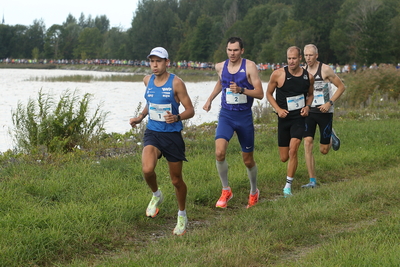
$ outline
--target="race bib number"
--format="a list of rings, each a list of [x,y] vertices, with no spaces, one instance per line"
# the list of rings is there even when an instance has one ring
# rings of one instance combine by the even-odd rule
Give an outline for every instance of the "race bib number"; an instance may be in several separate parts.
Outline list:
[[[330,97],[329,90],[330,90],[329,83],[328,83],[317,81],[314,85],[314,99],[312,105],[313,106],[317,106],[322,105],[329,101]]]
[[[228,88],[226,88],[226,100],[227,104],[242,104],[247,103],[247,96],[243,94],[235,93],[234,93]]]
[[[160,121],[164,121],[165,123],[165,120],[164,116],[167,115],[167,111],[168,111],[172,113],[172,108],[171,104],[159,104],[149,103],[149,116],[151,120]]]
[[[317,106],[321,105],[325,103],[324,100],[324,94],[321,92],[317,92],[319,93],[314,94],[313,106]]]
[[[287,101],[288,111],[291,111],[303,108],[305,105],[305,99],[304,95],[299,95],[297,96],[287,97]]]

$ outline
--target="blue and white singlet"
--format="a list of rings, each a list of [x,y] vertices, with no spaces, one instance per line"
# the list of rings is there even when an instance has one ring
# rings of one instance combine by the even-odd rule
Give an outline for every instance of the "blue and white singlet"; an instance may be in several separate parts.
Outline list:
[[[169,78],[165,84],[159,87],[154,84],[155,75],[153,74],[150,78],[146,89],[145,96],[144,96],[147,102],[148,112],[149,118],[147,126],[149,130],[160,132],[180,132],[183,127],[182,122],[180,121],[173,123],[166,123],[165,120],[164,115],[166,115],[168,111],[175,115],[179,114],[179,109],[180,103],[176,102],[174,95],[173,82],[175,75],[173,74],[169,74]]]

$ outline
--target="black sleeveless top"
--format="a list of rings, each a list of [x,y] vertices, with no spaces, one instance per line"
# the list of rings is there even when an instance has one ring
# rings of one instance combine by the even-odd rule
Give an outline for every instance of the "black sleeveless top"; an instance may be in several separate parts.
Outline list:
[[[310,85],[309,75],[307,70],[303,69],[302,75],[298,76],[294,76],[288,71],[288,66],[284,67],[286,77],[285,75],[285,80],[282,86],[276,88],[276,100],[279,107],[283,109],[288,110],[288,97],[303,96],[304,98],[304,105],[300,106],[293,110],[290,110],[286,118],[292,118],[301,117],[300,113],[301,109],[305,104]]]

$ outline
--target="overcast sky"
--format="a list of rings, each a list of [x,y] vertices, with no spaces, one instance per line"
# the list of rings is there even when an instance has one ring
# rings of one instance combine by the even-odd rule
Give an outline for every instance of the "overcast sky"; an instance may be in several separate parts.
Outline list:
[[[79,0],[5,0],[1,0],[1,22],[4,17],[4,24],[9,25],[14,25],[19,24],[27,26],[32,25],[34,20],[43,19],[47,29],[54,24],[62,24],[66,19],[68,14],[72,14],[78,21],[81,13],[84,13],[86,20],[90,14],[93,20],[97,16],[106,15],[110,22],[110,27],[115,27],[120,26],[125,29],[130,28],[133,16],[136,10],[139,0],[113,0],[109,1]]]

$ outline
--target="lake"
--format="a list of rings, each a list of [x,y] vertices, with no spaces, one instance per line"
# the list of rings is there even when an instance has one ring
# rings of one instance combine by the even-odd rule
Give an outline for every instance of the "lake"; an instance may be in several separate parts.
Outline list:
[[[32,79],[46,77],[54,77],[70,75],[76,75],[109,76],[114,74],[125,75],[131,75],[125,73],[90,71],[60,70],[43,70],[21,69],[0,69],[0,80],[2,95],[2,103],[0,106],[1,119],[0,138],[0,152],[4,152],[9,149],[13,148],[12,136],[9,134],[13,127],[12,120],[12,111],[16,109],[19,102],[25,106],[30,98],[36,100],[41,89],[43,94],[52,95],[57,103],[60,95],[68,89],[72,92],[77,90],[79,96],[89,93],[93,95],[91,107],[96,108],[98,104],[103,103],[101,110],[109,113],[105,126],[106,132],[127,133],[130,129],[129,120],[135,113],[136,109],[140,102],[145,103],[144,95],[145,89],[143,82],[92,82],[88,83],[74,82],[52,82],[28,81]],[[189,123],[193,125],[198,125],[207,122],[217,121],[220,105],[220,96],[216,97],[213,102],[212,109],[207,113],[202,108],[209,95],[214,88],[215,82],[211,81],[212,82],[186,83],[186,87],[194,105],[196,114]],[[265,98],[259,103],[265,105],[266,101]],[[266,82],[263,86],[264,91],[267,89]]]

